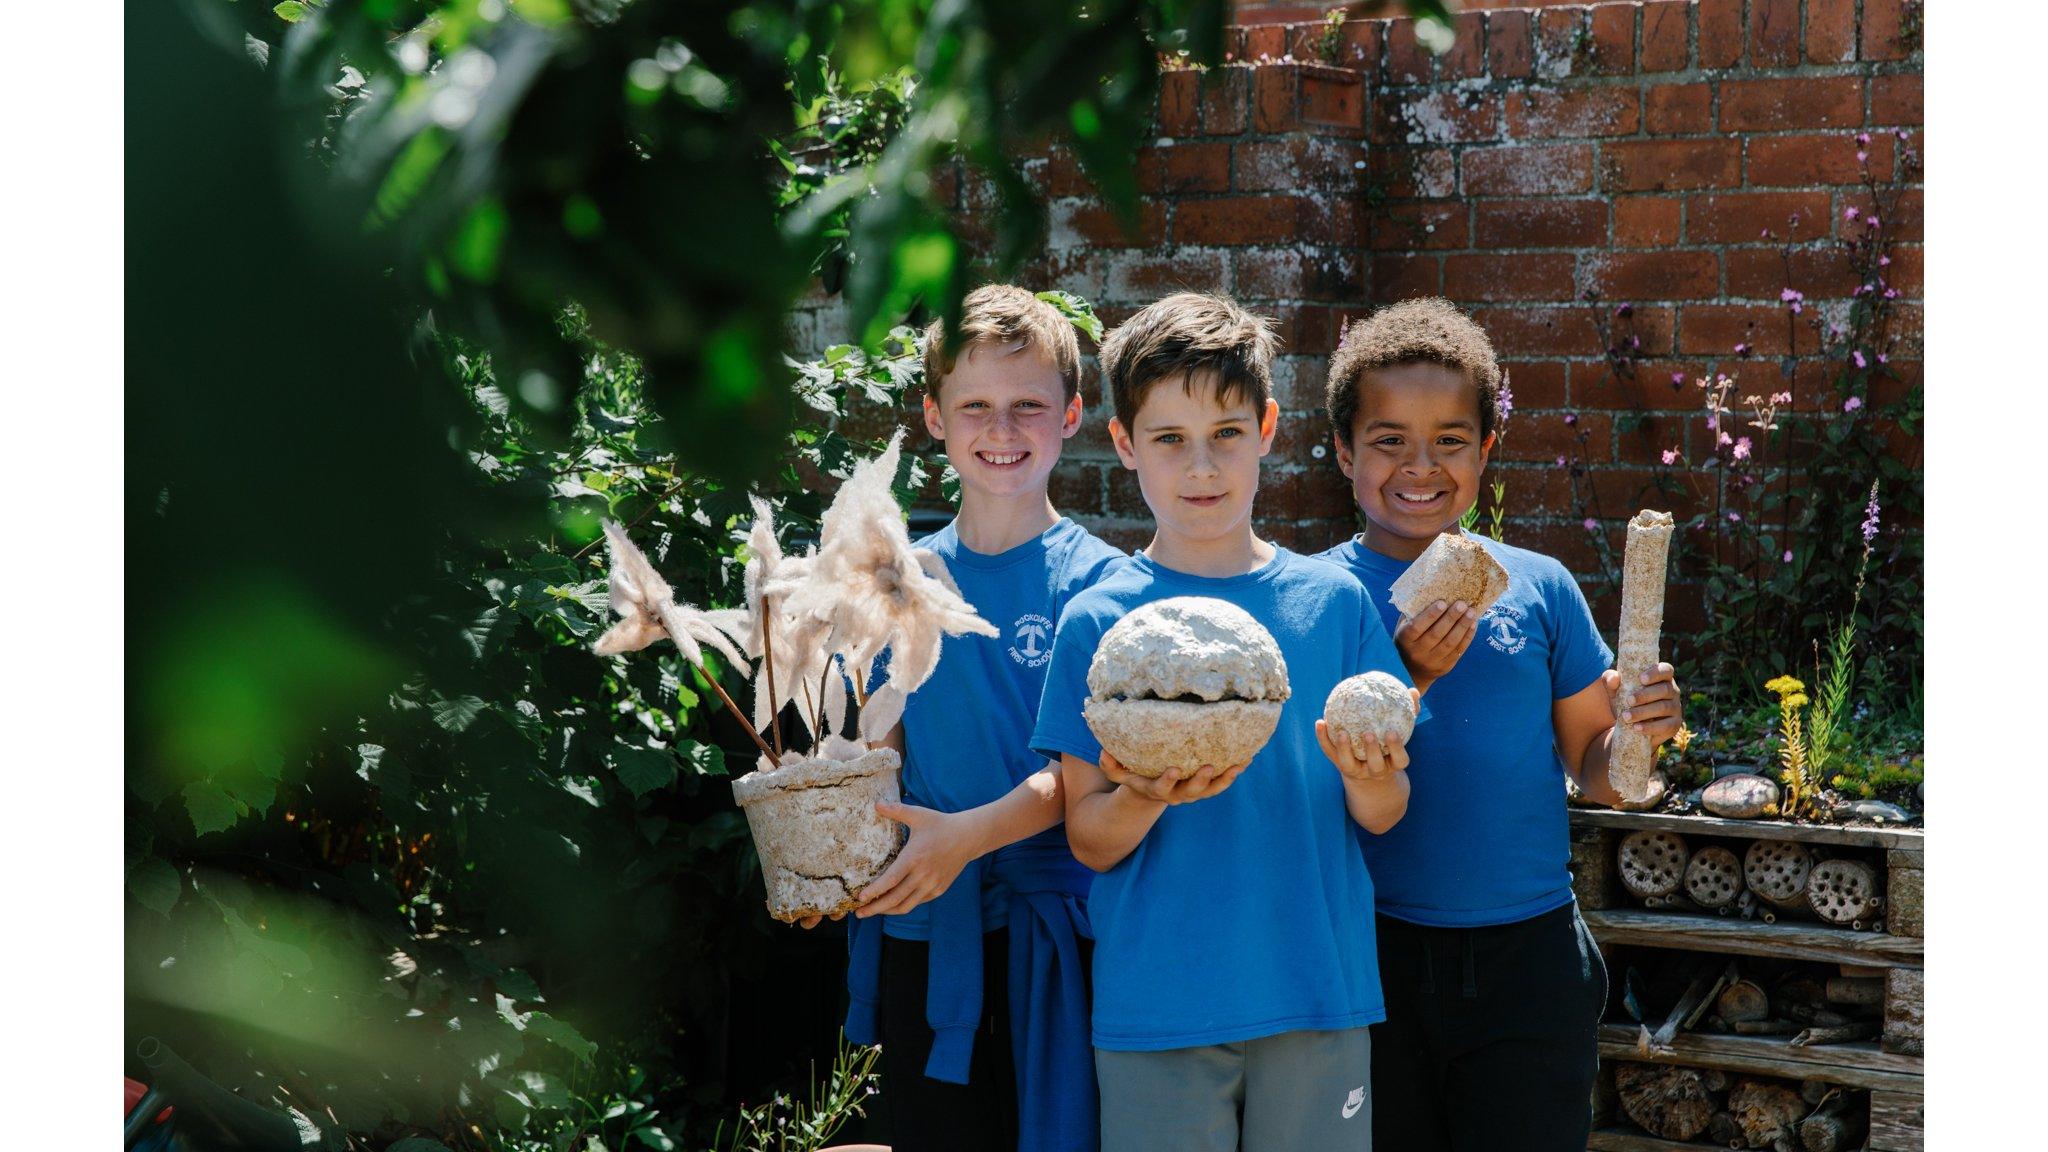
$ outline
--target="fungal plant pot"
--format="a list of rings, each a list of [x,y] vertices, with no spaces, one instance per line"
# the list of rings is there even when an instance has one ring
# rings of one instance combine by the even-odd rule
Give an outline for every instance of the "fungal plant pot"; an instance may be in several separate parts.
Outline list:
[[[809,916],[845,913],[860,906],[862,890],[893,862],[901,846],[901,826],[875,813],[877,801],[898,802],[900,757],[892,749],[876,748],[850,758],[788,755],[780,766],[747,774],[733,782],[734,797],[745,811],[765,882],[769,913],[785,923]]]

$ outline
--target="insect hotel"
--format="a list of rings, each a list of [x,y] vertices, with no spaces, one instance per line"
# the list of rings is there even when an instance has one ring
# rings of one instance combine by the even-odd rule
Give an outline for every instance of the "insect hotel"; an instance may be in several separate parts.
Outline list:
[[[1572,813],[1574,886],[1583,914],[1609,965],[1611,995],[1599,1034],[1601,1064],[1590,1149],[1623,1152],[1700,1148],[1774,1149],[1778,1152],[1916,1152],[1923,1147],[1922,922],[1923,834],[1919,828],[1814,824],[1576,808]]]

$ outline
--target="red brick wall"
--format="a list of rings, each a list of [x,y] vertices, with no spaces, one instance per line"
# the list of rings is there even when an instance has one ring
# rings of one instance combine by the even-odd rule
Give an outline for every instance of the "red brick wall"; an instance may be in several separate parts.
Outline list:
[[[1916,6],[1901,0],[1654,0],[1647,2],[1462,12],[1456,48],[1434,60],[1417,44],[1410,20],[1349,20],[1333,66],[1316,62],[1321,24],[1258,25],[1233,31],[1233,66],[1164,76],[1156,140],[1137,157],[1145,198],[1135,233],[1121,231],[1069,156],[1055,151],[1026,163],[1050,203],[1051,242],[1021,281],[1086,294],[1111,324],[1178,287],[1225,290],[1278,320],[1287,346],[1275,369],[1284,422],[1258,504],[1261,531],[1297,549],[1320,550],[1354,530],[1347,488],[1327,454],[1319,404],[1327,360],[1343,323],[1389,301],[1438,292],[1467,307],[1488,330],[1510,372],[1517,406],[1495,466],[1507,480],[1508,539],[1558,556],[1583,577],[1598,572],[1597,551],[1558,455],[1581,455],[1603,531],[1618,550],[1627,517],[1650,500],[1650,471],[1661,448],[1683,444],[1696,460],[1706,452],[1695,388],[1672,389],[1669,378],[1727,371],[1754,392],[1778,391],[1786,367],[1807,396],[1828,376],[1804,327],[1789,339],[1780,289],[1794,286],[1825,314],[1842,309],[1855,286],[1828,232],[1862,202],[1855,135],[1868,130],[1873,165],[1897,163],[1899,127],[1920,147],[1921,75]],[[1091,381],[1088,423],[1056,476],[1055,502],[1121,544],[1142,544],[1146,511],[1106,442],[1107,411]],[[1887,225],[1900,240],[1891,281],[1905,293],[1894,361],[1911,383],[1919,374],[1921,206],[1916,186]],[[1603,334],[1642,341],[1634,380],[1616,376]],[[1793,212],[1802,219],[1789,285],[1779,249]],[[967,177],[956,206],[971,222],[987,192]],[[1618,418],[1640,404],[1650,415],[1635,431]]]

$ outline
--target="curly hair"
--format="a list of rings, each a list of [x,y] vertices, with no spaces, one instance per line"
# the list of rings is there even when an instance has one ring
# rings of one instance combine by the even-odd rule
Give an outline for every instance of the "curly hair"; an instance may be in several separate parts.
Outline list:
[[[1099,351],[1100,370],[1119,422],[1128,430],[1152,385],[1179,375],[1190,390],[1197,373],[1215,372],[1218,400],[1225,404],[1249,400],[1256,411],[1263,413],[1272,390],[1270,365],[1277,343],[1271,320],[1254,315],[1226,296],[1182,291],[1147,306],[1107,336]]]
[[[1348,440],[1358,416],[1360,387],[1366,372],[1413,363],[1433,363],[1458,371],[1475,386],[1482,440],[1497,431],[1501,373],[1494,350],[1484,330],[1445,298],[1424,297],[1393,304],[1346,328],[1332,360],[1326,390],[1326,409],[1335,435]]]
[[[991,284],[976,288],[964,298],[960,326],[952,342],[944,339],[943,321],[935,319],[925,329],[921,342],[926,392],[936,401],[945,376],[956,369],[958,356],[974,345],[1000,347],[1022,342],[1021,348],[1035,349],[1061,376],[1066,401],[1071,401],[1079,392],[1079,349],[1074,327],[1057,309],[1028,290],[1014,285]]]

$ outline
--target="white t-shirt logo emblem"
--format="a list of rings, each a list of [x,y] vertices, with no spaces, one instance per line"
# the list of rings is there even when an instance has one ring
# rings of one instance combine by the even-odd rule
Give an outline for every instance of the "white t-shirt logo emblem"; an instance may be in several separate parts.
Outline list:
[[[1480,627],[1485,634],[1489,645],[1498,651],[1511,655],[1518,653],[1528,644],[1528,636],[1522,631],[1523,611],[1503,603],[1498,603],[1480,620]]]
[[[1025,614],[1017,619],[1012,628],[1012,641],[1008,652],[1013,660],[1030,668],[1039,668],[1049,661],[1053,631],[1053,622],[1040,614]]]
[[[1342,1108],[1341,1112],[1342,1118],[1349,1119],[1356,1115],[1362,1107],[1365,1101],[1365,1088],[1361,1086],[1351,1090]]]

